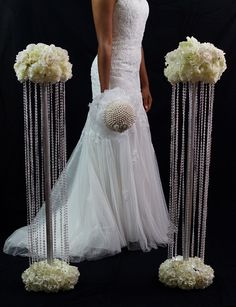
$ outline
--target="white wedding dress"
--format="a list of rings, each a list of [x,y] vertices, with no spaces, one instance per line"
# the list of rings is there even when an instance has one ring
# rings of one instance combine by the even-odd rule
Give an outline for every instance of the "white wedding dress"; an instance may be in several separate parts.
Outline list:
[[[70,256],[73,261],[78,261],[96,259],[118,253],[126,246],[131,250],[140,249],[145,251],[165,245],[168,241],[169,219],[155,154],[151,140],[150,131],[147,116],[143,107],[140,85],[139,72],[141,57],[141,45],[149,8],[146,0],[116,0],[113,18],[113,42],[110,81],[110,90],[96,97],[91,104],[86,123],[78,143],[67,164],[68,179],[69,231]],[[122,133],[111,132],[106,129],[99,129],[96,119],[96,108],[102,96],[112,97],[117,87],[122,89],[128,94],[136,112],[136,122],[130,129]],[[27,226],[15,231],[5,242],[4,252],[9,254],[27,256]],[[57,185],[52,193],[57,193]]]

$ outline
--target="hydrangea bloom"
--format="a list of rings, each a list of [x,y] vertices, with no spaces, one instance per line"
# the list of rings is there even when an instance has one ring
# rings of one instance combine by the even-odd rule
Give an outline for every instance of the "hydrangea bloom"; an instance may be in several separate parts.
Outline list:
[[[41,43],[36,44],[29,44],[26,49],[18,53],[14,67],[18,81],[23,82],[29,80],[35,83],[55,83],[61,81],[63,82],[66,81],[72,77],[72,65],[69,61],[69,57],[67,51],[61,48],[54,45],[48,45]]]
[[[22,279],[25,285],[26,290],[29,291],[40,292],[38,291],[51,292],[57,292],[60,290],[64,291],[68,290],[73,289],[75,285],[78,281],[79,275],[80,275],[77,267],[70,265],[63,261],[56,259],[55,258],[50,266],[46,260],[38,262],[33,263],[28,269],[24,271],[22,275]]]
[[[162,263],[159,269],[159,280],[164,284],[170,287],[177,287],[185,290],[196,289],[203,289],[207,287],[212,284],[214,276],[214,272],[212,268],[208,265],[204,264],[200,258],[196,257],[191,258],[185,261],[182,256],[178,256],[172,259],[168,259],[163,263]]]
[[[164,69],[164,73],[170,83],[187,82],[191,82],[193,83],[201,81],[205,83],[216,83],[220,78],[222,74],[226,69],[226,63],[224,53],[223,51],[217,48],[211,43],[201,43],[193,37],[187,37],[187,41],[180,42],[178,48],[168,53],[165,58],[165,62],[166,68]]]

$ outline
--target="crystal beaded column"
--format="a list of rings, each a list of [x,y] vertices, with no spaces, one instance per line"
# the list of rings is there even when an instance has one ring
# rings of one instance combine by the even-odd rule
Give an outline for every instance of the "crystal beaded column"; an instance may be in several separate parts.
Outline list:
[[[72,77],[72,68],[67,51],[52,44],[48,45],[41,43],[37,44],[31,44],[17,54],[14,68],[18,80],[23,83],[24,119],[25,170],[26,184],[27,217],[28,243],[26,247],[28,251],[30,267],[21,275],[27,291],[41,291],[53,292],[58,289],[69,290],[76,284],[79,274],[78,270],[70,267],[69,262],[68,217],[66,171],[66,143],[65,110],[65,82]],[[63,271],[63,277],[54,278],[54,266]],[[70,281],[72,273],[75,279]],[[52,280],[48,285],[48,279]]]
[[[177,257],[179,249],[178,245],[180,240],[179,235],[179,227],[181,222],[182,232],[182,253],[185,261],[194,256],[199,257],[204,260],[206,231],[208,193],[211,146],[212,121],[213,115],[214,85],[201,83],[193,83],[173,84],[172,89],[171,118],[171,134],[170,157],[170,185],[169,206],[170,218],[175,230],[170,233],[170,243],[168,247],[168,258]]]

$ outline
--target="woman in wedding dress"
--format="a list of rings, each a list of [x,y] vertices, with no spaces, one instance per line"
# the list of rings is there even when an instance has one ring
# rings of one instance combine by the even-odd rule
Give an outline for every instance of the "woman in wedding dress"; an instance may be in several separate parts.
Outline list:
[[[149,9],[147,0],[92,0],[92,6],[98,42],[98,66],[101,94],[95,97],[90,106],[87,120],[79,141],[70,158],[66,167],[68,179],[69,233],[70,255],[72,261],[78,261],[95,259],[119,253],[123,247],[133,250],[141,249],[145,251],[165,245],[168,241],[169,218],[164,196],[155,154],[151,140],[149,125],[146,113],[150,108],[152,102],[145,65],[142,40]],[[135,110],[136,119],[131,128],[122,133],[115,132],[111,133],[98,127],[96,123],[96,107],[103,98],[111,100],[118,87],[128,95]],[[4,251],[9,254],[27,256],[27,226],[15,231],[5,242]],[[59,191],[57,186],[53,190],[54,195]]]

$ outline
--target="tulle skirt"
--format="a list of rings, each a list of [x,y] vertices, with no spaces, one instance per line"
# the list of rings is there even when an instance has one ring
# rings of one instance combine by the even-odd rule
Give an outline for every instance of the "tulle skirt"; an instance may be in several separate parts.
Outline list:
[[[155,153],[152,145],[149,126],[146,114],[143,108],[141,94],[131,98],[136,114],[135,124],[129,129],[122,133],[110,131],[101,121],[103,108],[107,102],[120,95],[119,89],[112,89],[96,97],[91,104],[86,123],[79,141],[70,158],[66,167],[68,183],[68,197],[69,239],[70,257],[72,261],[92,260],[118,253],[126,246],[131,250],[141,249],[145,251],[165,245],[168,241],[168,232],[170,224],[167,208],[161,182]],[[4,247],[4,252],[9,254],[27,256],[28,252],[27,226],[15,231],[6,241]],[[56,184],[53,190],[54,198],[59,191],[60,185]],[[43,208],[39,214],[44,215]],[[54,214],[58,214],[56,208]],[[57,208],[62,204],[58,203]]]

